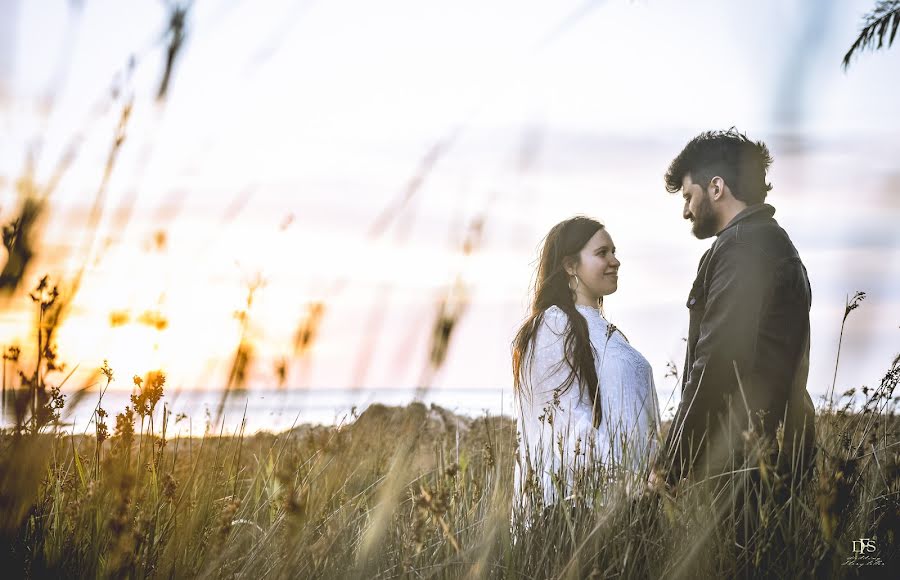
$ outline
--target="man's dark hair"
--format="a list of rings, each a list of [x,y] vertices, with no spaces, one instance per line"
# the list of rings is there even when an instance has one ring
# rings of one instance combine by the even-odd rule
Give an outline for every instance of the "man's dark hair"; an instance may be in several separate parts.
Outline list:
[[[764,142],[753,142],[733,127],[727,131],[713,131],[703,132],[691,140],[671,163],[665,175],[666,187],[667,191],[674,193],[681,189],[683,178],[689,174],[692,181],[705,189],[713,177],[719,176],[725,181],[734,197],[750,205],[763,203],[772,186],[766,182],[766,172],[773,160]]]

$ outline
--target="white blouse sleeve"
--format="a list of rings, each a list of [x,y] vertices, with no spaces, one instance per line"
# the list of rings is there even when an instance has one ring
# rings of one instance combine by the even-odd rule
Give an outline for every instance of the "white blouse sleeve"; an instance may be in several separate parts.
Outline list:
[[[543,484],[545,501],[555,501],[556,497],[554,481],[563,465],[566,472],[572,471],[576,464],[576,454],[584,452],[587,442],[580,439],[586,429],[593,429],[591,424],[584,425],[583,413],[577,412],[580,389],[577,379],[563,391],[563,387],[569,377],[571,370],[565,359],[565,339],[568,322],[566,314],[554,305],[546,311],[534,337],[533,346],[533,360],[526,359],[526,385],[519,397],[520,409],[520,434],[522,438],[520,445],[520,454],[537,473]],[[565,480],[570,479],[570,474],[566,473]]]
[[[659,414],[651,367],[642,356],[619,335],[613,334],[599,353],[599,377],[602,406],[602,418],[599,430],[601,439],[607,445],[608,459],[636,473],[640,472],[652,463],[658,442]]]
[[[655,462],[658,451],[660,435],[660,418],[659,405],[651,369],[647,369],[647,379],[646,383],[649,387],[642,398],[639,419],[641,423],[639,431],[644,442],[643,454],[647,463],[639,462],[641,468],[645,469],[652,466]]]
[[[533,357],[526,361],[527,392],[523,395],[529,402],[531,407],[541,413],[545,407],[552,407],[555,399],[559,402],[559,391],[567,379],[571,371],[565,360],[565,336],[569,318],[557,307],[553,306],[545,311],[532,343]],[[577,390],[577,382],[571,386]]]

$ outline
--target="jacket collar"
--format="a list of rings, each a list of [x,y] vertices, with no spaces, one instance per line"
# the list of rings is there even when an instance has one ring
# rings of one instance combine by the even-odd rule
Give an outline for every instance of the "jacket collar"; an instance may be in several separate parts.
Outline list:
[[[740,212],[722,229],[716,235],[720,235],[725,231],[742,221],[754,218],[759,219],[771,218],[775,212],[775,208],[768,204],[762,203],[764,204],[755,204],[747,207]]]

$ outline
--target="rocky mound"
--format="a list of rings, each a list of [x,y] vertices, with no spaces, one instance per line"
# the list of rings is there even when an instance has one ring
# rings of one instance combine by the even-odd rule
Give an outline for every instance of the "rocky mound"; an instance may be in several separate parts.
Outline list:
[[[360,462],[360,468],[380,470],[397,460],[416,470],[426,470],[459,462],[486,459],[493,460],[499,453],[509,453],[515,445],[515,425],[512,419],[505,417],[489,417],[473,418],[460,415],[436,405],[427,406],[419,402],[414,402],[404,407],[372,404],[351,423],[340,427],[315,427],[304,425],[291,430],[292,435],[306,440],[316,447]]]

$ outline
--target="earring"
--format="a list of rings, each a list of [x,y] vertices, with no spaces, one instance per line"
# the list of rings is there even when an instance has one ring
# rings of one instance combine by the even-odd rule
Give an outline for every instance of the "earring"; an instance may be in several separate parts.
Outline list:
[[[568,284],[569,289],[573,292],[577,292],[576,291],[580,283],[580,281],[577,275],[573,274],[572,277],[574,279],[576,283],[574,288],[572,288],[571,283],[571,278]]]

